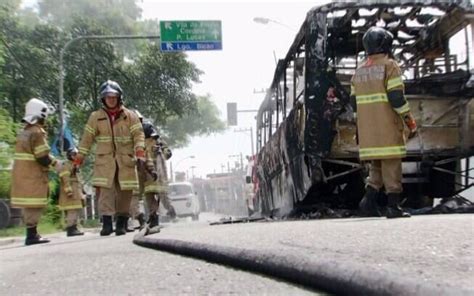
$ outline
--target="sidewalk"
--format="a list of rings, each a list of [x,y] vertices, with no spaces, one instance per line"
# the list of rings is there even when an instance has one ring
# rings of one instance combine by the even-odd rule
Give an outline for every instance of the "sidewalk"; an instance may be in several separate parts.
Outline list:
[[[405,295],[474,295],[474,215],[469,214],[416,216],[409,219],[365,218],[349,219],[271,222],[210,226],[196,223],[179,225],[162,230],[161,233],[140,238],[136,237],[135,242],[145,246],[180,254],[196,257],[214,262],[226,263],[236,267],[263,273],[334,293]]]
[[[4,237],[0,238],[0,250],[5,247],[24,245],[25,240],[25,236],[23,235],[24,236],[20,236]],[[65,238],[66,236],[66,231],[58,231],[58,232],[46,234],[41,234],[42,237],[52,240],[55,240],[59,238]],[[98,228],[81,228],[81,229],[85,234],[86,235],[98,233],[101,230]]]

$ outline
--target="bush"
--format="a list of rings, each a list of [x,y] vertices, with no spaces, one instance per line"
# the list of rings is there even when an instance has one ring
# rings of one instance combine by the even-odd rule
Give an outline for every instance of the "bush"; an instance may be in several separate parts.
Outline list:
[[[41,221],[43,222],[52,224],[58,227],[61,227],[61,222],[62,224],[61,217],[61,212],[57,206],[53,204],[49,203],[47,207],[45,209],[42,216]]]
[[[0,171],[0,198],[9,198],[10,193],[11,181],[11,172],[9,171]]]
[[[5,198],[9,198],[9,194],[11,182],[11,178],[10,167],[12,162],[13,146],[15,142],[15,131],[18,126],[17,124],[13,123],[13,121],[6,110],[0,107],[0,197]]]

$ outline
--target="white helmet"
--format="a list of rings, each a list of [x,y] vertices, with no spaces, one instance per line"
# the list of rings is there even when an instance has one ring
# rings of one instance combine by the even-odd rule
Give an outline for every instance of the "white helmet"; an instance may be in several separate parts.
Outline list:
[[[27,103],[25,107],[25,115],[22,120],[30,124],[35,124],[37,123],[39,119],[46,119],[48,115],[53,113],[54,109],[42,101],[36,98],[31,98]]]

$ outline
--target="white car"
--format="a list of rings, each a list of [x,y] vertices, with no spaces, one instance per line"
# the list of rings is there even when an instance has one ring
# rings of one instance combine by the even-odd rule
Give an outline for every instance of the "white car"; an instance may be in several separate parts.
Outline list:
[[[171,204],[175,209],[177,217],[192,217],[193,220],[199,220],[200,209],[198,197],[194,190],[193,185],[188,182],[177,182],[175,183],[170,183],[168,187],[168,196]]]

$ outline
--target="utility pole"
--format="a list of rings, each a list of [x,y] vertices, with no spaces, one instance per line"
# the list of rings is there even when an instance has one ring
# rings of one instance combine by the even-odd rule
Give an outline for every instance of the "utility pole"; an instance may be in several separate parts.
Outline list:
[[[244,128],[238,129],[234,129],[234,132],[250,132],[251,146],[251,151],[252,157],[254,154],[254,147],[253,132],[253,128],[251,127],[249,128]]]
[[[173,168],[171,160],[170,162],[170,174],[171,182],[174,182]]]
[[[77,42],[81,40],[118,40],[141,39],[160,39],[160,35],[89,35],[87,36],[80,36],[72,39],[68,41],[60,51],[59,64],[59,100],[58,104],[59,108],[60,129],[59,142],[60,147],[59,150],[62,155],[63,150],[64,140],[64,93],[64,69],[63,65],[64,55],[66,51],[72,44]]]

